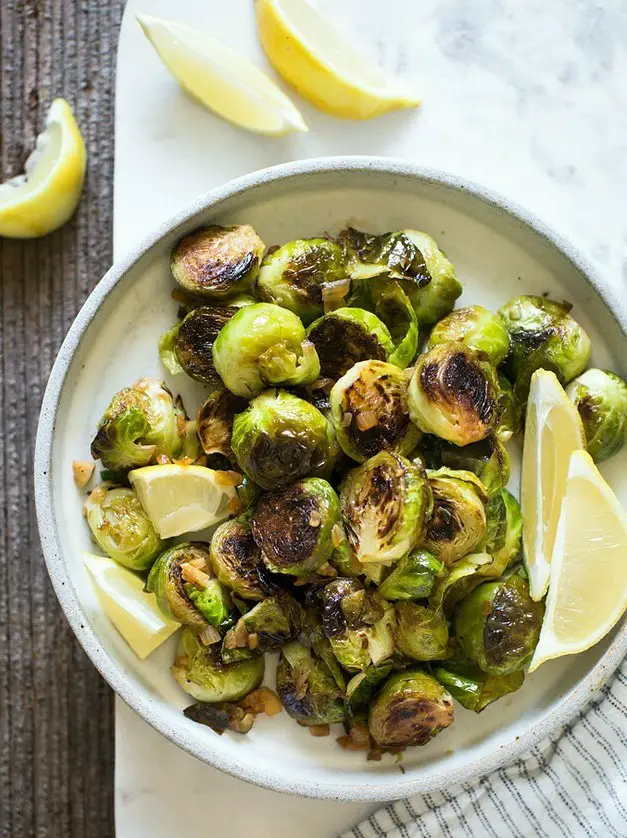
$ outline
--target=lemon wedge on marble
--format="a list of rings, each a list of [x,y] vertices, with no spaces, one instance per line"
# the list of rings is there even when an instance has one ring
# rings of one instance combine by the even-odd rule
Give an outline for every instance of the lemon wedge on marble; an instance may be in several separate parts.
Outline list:
[[[163,616],[158,608],[155,596],[144,591],[144,583],[141,577],[107,557],[85,554],[84,561],[98,599],[103,611],[137,656],[143,660],[149,655],[180,627],[178,623]]]
[[[37,137],[35,149],[27,159],[24,173],[0,184],[0,236],[15,238],[33,238],[43,236],[62,226],[74,213],[81,196],[86,166],[86,154],[84,142],[70,106],[66,100],[60,98],[53,101],[48,113],[44,129]]]
[[[235,486],[241,477],[232,472],[220,472],[203,466],[175,464],[141,467],[129,472],[129,480],[153,525],[159,534],[164,539],[203,529],[224,520],[232,512],[237,501]]]
[[[353,42],[334,28],[332,22],[306,0],[256,0],[255,9],[261,43],[271,63],[289,84],[320,109],[335,116],[357,120],[371,118],[392,110],[417,107],[420,103],[420,99],[395,80],[388,78],[372,59],[354,47]]]
[[[627,515],[586,451],[573,451],[570,461],[550,568],[550,580],[541,634],[530,667],[531,672],[547,660],[584,651],[602,639],[618,621],[627,608]]]
[[[256,66],[243,56],[193,28],[176,22],[138,14],[137,19],[146,35],[168,69],[186,91],[205,106],[221,117],[241,127],[260,134],[279,135],[294,131],[308,131],[303,118],[288,97]]]
[[[528,571],[531,597],[537,601],[543,597],[549,584],[550,564],[571,455],[576,450],[585,448],[585,436],[580,416],[553,372],[538,369],[532,377],[527,407],[521,478],[521,507],[523,519],[523,542],[525,563]]]

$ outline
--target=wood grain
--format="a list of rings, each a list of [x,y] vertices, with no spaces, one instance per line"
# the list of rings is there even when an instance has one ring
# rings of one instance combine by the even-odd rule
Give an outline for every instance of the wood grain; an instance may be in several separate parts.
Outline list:
[[[113,100],[116,46],[124,0],[0,0],[0,147],[2,180],[19,172],[54,96],[65,96],[74,109],[88,148],[89,160],[85,191],[77,215],[61,230],[36,242],[0,241],[0,539],[0,838],[106,838],[113,835],[113,696],[77,644],[57,603],[43,563],[35,521],[32,485],[33,447],[41,396],[57,350],[80,305],[111,262],[113,151]]]

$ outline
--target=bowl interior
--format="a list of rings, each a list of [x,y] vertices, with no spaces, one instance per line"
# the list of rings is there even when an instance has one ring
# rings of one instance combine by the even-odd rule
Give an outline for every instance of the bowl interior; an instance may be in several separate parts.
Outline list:
[[[173,639],[144,662],[138,661],[102,614],[81,561],[81,552],[93,549],[80,509],[85,493],[73,485],[71,460],[87,458],[94,430],[113,393],[143,376],[163,377],[174,392],[181,392],[190,415],[202,401],[203,389],[181,377],[169,377],[159,363],[157,337],[175,321],[177,304],[170,296],[174,286],[169,270],[169,250],[180,235],[206,222],[249,222],[269,245],[337,230],[348,222],[365,230],[384,231],[411,226],[432,233],[456,266],[466,291],[458,304],[481,303],[494,310],[519,293],[547,294],[574,302],[574,314],[591,334],[594,349],[592,363],[625,374],[626,340],[614,317],[578,269],[549,241],[498,206],[466,189],[397,172],[334,169],[267,181],[231,195],[189,217],[156,242],[116,280],[115,271],[104,280],[75,325],[52,376],[51,391],[61,389],[55,415],[55,393],[47,395],[40,432],[41,449],[52,439],[49,460],[39,457],[38,487],[42,540],[55,586],[78,636],[109,682],[144,718],[196,756],[239,776],[281,790],[332,797],[386,799],[421,790],[428,790],[488,769],[499,759],[514,755],[521,745],[563,720],[555,713],[564,700],[578,692],[581,700],[602,680],[611,662],[602,660],[611,638],[581,656],[547,664],[528,679],[522,689],[477,716],[456,706],[456,724],[425,747],[412,749],[402,757],[403,774],[394,757],[367,763],[363,754],[342,751],[331,738],[315,739],[286,716],[260,718],[249,736],[215,735],[211,730],[186,720],[180,711],[189,703],[168,672],[174,653]],[[627,505],[627,449],[602,469],[623,502]],[[511,488],[517,493],[518,459],[516,455]],[[617,644],[625,645],[625,632],[614,643],[613,663],[617,663]],[[274,663],[268,667],[267,682],[272,686]],[[588,676],[596,666],[593,685]]]

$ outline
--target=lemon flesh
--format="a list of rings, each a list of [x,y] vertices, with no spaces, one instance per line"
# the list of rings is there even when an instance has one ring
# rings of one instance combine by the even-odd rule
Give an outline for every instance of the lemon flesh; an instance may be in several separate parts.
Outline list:
[[[421,101],[397,81],[389,79],[370,58],[354,48],[353,44],[333,27],[330,22],[306,0],[256,0],[256,16],[261,43],[271,63],[289,84],[320,109],[335,116],[357,120],[371,118],[392,110],[417,107]]]
[[[584,651],[596,643],[611,630],[627,608],[627,515],[586,451],[575,451],[571,457],[550,569],[550,583],[541,635],[530,668],[530,672],[547,660]]]
[[[549,584],[550,564],[571,455],[574,451],[585,447],[584,431],[578,412],[553,373],[539,369],[532,377],[526,419],[521,478],[521,507],[523,519],[523,538],[524,556],[529,578],[531,597],[537,601],[543,598]]]
[[[0,236],[15,238],[33,238],[43,236],[62,226],[74,213],[80,199],[86,166],[86,153],[84,143],[69,104],[63,99],[55,99],[52,104],[47,115],[44,131],[37,137],[35,149],[26,161],[24,173],[0,185]]]
[[[179,628],[179,624],[164,617],[159,610],[155,596],[144,591],[144,583],[141,577],[123,567],[110,558],[85,553],[84,562],[103,611],[137,656],[143,660],[149,655]]]
[[[218,472],[203,466],[170,464],[144,467],[129,472],[129,480],[153,525],[159,534],[164,539],[203,529],[224,520],[230,513],[230,502],[236,498],[235,486],[221,484]]]
[[[201,103],[221,117],[245,129],[266,135],[280,135],[293,131],[308,131],[299,112],[287,96],[257,67],[241,55],[198,31],[182,24],[138,13],[137,18],[145,34],[168,69],[186,91]]]

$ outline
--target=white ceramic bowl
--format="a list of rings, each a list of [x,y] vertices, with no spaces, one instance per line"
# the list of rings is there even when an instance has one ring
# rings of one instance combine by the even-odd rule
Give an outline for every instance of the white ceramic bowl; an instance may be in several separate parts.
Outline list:
[[[189,702],[170,676],[173,639],[144,663],[137,660],[100,611],[81,560],[81,551],[91,548],[88,530],[80,514],[84,494],[73,486],[71,460],[86,458],[96,424],[113,393],[144,375],[164,377],[175,392],[182,392],[189,411],[199,404],[203,390],[189,382],[164,376],[157,353],[157,337],[174,322],[177,305],[169,296],[174,285],[169,271],[169,252],[180,236],[207,222],[253,224],[268,245],[336,230],[348,222],[367,230],[382,231],[411,227],[431,232],[455,264],[466,289],[460,303],[483,303],[493,310],[518,293],[543,293],[575,303],[574,313],[591,335],[594,348],[592,363],[627,374],[627,312],[594,271],[563,242],[525,212],[485,190],[452,177],[389,160],[370,158],[337,158],[289,164],[249,175],[201,197],[184,213],[173,218],[106,274],[85,304],[66,337],[51,374],[43,403],[36,445],[35,474],[36,503],[43,550],[54,588],[70,623],[88,655],[115,691],[150,724],[191,754],[235,776],[269,788],[309,796],[356,800],[385,800],[433,790],[478,777],[515,758],[566,722],[611,674],[627,651],[626,623],[587,654],[544,665],[516,692],[477,716],[456,706],[456,724],[425,747],[408,750],[403,759],[404,774],[391,756],[378,763],[339,748],[332,738],[315,739],[285,715],[260,719],[249,736],[222,735],[185,719],[181,711]],[[603,468],[610,482],[627,504],[627,451]]]

